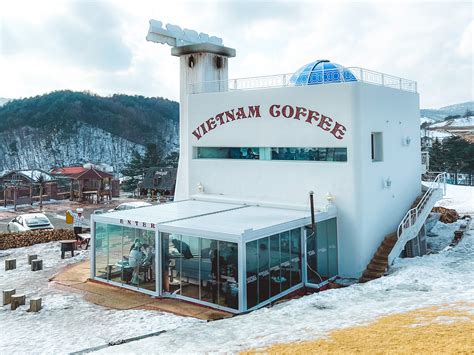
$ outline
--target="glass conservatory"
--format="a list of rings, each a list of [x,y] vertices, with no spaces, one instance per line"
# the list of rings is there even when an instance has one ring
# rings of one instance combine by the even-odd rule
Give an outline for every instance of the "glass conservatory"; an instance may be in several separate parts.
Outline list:
[[[310,226],[311,217],[308,211],[191,200],[92,216],[93,229],[91,267],[91,278],[104,282],[156,296],[177,298],[236,313],[256,309],[288,294],[304,286],[317,287],[337,275],[337,232],[335,210],[317,211],[315,233]]]

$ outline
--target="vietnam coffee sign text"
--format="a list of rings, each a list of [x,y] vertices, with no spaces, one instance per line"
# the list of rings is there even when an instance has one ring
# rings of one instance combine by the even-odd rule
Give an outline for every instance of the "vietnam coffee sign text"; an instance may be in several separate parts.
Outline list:
[[[346,127],[332,118],[313,110],[304,107],[288,105],[273,104],[268,109],[268,115],[273,119],[290,119],[297,120],[316,127],[333,135],[337,140],[343,140],[346,131]],[[192,133],[198,141],[205,135],[217,128],[230,122],[246,119],[262,119],[260,104],[255,106],[241,107],[219,113],[200,124]]]

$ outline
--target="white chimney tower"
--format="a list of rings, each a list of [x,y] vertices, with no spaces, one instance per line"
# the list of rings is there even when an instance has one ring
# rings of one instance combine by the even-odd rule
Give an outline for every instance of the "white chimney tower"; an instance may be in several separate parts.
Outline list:
[[[182,30],[179,26],[167,24],[165,30],[162,26],[162,22],[151,19],[147,40],[152,42],[171,45],[171,55],[180,57],[180,108],[179,131],[180,153],[175,195],[175,201],[189,198],[189,161],[190,157],[188,117],[188,95],[193,93],[206,92],[226,91],[228,80],[228,58],[236,56],[236,50],[222,45],[222,39],[192,30],[186,29]]]

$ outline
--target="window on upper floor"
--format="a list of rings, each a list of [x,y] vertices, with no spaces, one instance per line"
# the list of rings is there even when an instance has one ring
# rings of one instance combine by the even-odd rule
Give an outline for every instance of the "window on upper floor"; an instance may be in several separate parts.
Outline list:
[[[332,148],[310,147],[265,147],[253,148],[242,147],[238,148],[222,147],[197,147],[195,151],[195,157],[198,159],[243,159],[285,161],[316,161],[347,162],[347,148]]]
[[[383,136],[382,132],[372,132],[371,135],[371,157],[373,162],[383,161]]]

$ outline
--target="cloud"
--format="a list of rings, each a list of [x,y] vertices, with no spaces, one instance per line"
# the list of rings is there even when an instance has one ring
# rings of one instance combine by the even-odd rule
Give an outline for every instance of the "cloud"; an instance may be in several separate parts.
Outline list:
[[[461,57],[466,58],[469,60],[472,60],[473,54],[473,40],[474,24],[474,20],[472,20],[466,27],[463,33],[459,42],[459,46],[457,48],[457,52]]]
[[[422,107],[438,107],[472,99],[472,4],[467,2],[439,3],[385,3],[249,1],[189,2],[98,1],[56,2],[44,1],[32,4],[32,8],[18,5],[15,11],[3,11],[2,16],[0,70],[4,70],[0,84],[0,97],[15,97],[37,94],[54,89],[87,89],[100,94],[111,94],[118,92],[179,99],[179,59],[171,56],[169,47],[145,41],[149,19],[152,18],[221,37],[226,45],[237,49],[237,57],[230,59],[229,76],[233,78],[293,72],[305,63],[318,59],[328,59],[346,66],[358,66],[418,81]]]
[[[120,15],[116,9],[106,2],[92,2],[80,1],[71,3],[66,14],[51,16],[46,23],[31,23],[27,17],[14,21],[5,20],[2,27],[2,55],[14,57],[24,55],[34,56],[60,65],[82,67],[91,70],[97,69],[110,71],[129,68],[133,54],[122,41],[121,22]]]

